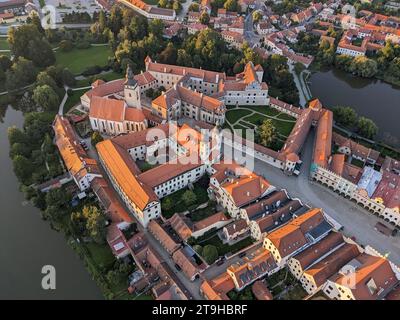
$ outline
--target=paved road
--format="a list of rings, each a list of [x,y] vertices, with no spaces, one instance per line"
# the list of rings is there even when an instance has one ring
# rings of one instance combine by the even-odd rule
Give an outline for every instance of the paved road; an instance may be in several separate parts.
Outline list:
[[[309,181],[308,177],[313,147],[314,131],[308,137],[304,148],[302,158],[303,162],[302,171],[299,177],[289,176],[284,175],[280,170],[272,167],[260,161],[256,160],[255,165],[255,172],[264,176],[274,185],[277,187],[286,189],[292,197],[298,197],[305,203],[313,207],[317,207],[321,208],[329,215],[344,227],[343,233],[348,236],[355,236],[357,242],[363,245],[370,245],[382,253],[390,253],[389,259],[395,263],[400,265],[400,236],[388,237],[380,233],[374,229],[375,223],[383,221],[355,204],[320,185]]]

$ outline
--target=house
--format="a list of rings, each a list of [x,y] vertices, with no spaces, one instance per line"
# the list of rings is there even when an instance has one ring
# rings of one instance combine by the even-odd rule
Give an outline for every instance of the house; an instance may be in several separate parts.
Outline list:
[[[260,280],[256,280],[252,286],[252,291],[257,300],[273,300],[273,297],[267,286],[264,281]]]
[[[239,219],[227,225],[223,228],[223,233],[225,237],[228,241],[234,240],[245,234],[248,230],[248,226],[246,220],[242,219]]]
[[[179,243],[173,239],[171,235],[164,229],[160,221],[155,219],[154,219],[149,222],[148,226],[148,230],[163,247],[171,256],[181,247],[180,243]]]
[[[235,285],[230,275],[226,271],[220,275],[210,280],[204,279],[200,287],[200,292],[206,300],[229,300],[227,293],[235,288]]]
[[[345,264],[334,276],[330,277],[324,289],[324,293],[331,299],[346,300],[379,300],[384,298],[399,282],[388,260],[384,258],[370,255],[366,253],[362,253]]]
[[[192,23],[187,25],[189,35],[190,34],[194,34],[201,31],[206,29],[208,28],[207,25],[206,25],[196,22],[197,23]]]
[[[102,176],[96,160],[89,157],[81,145],[73,128],[68,119],[60,115],[56,115],[53,125],[53,129],[55,134],[55,143],[57,146],[66,168],[68,170],[74,181],[81,191],[84,191],[90,188],[91,181],[97,177],[101,177]]]
[[[199,269],[195,262],[193,257],[189,257],[187,253],[185,252],[184,248],[180,248],[173,253],[172,258],[175,263],[182,269],[182,271],[186,276],[189,280],[193,281],[198,278],[199,274]]]
[[[288,260],[294,255],[305,249],[318,241],[327,235],[332,228],[328,222],[325,219],[321,209],[314,208],[294,219],[287,224],[269,233],[264,239],[264,248],[270,251],[275,260],[278,265],[285,265]]]
[[[232,279],[235,285],[236,290],[240,291],[255,281],[266,275],[270,275],[276,271],[277,266],[274,261],[273,257],[269,251],[262,248],[256,251],[249,256],[247,260],[234,264],[227,268],[227,273]]]
[[[244,38],[243,35],[237,32],[232,31],[228,30],[223,30],[221,33],[222,38],[233,47],[237,49],[239,49],[243,46],[244,42]]]
[[[169,21],[172,21],[176,19],[176,15],[175,10],[155,7],[147,4],[141,0],[118,0],[118,2],[130,8],[149,19],[157,19]]]

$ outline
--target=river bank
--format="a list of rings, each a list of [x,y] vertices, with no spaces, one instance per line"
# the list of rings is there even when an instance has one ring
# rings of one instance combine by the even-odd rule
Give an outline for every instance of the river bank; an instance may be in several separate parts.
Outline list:
[[[103,299],[102,293],[87,271],[79,258],[66,242],[63,234],[53,231],[47,222],[42,220],[40,211],[25,200],[24,195],[19,189],[19,183],[13,171],[12,163],[9,154],[9,143],[7,137],[7,128],[14,125],[21,128],[23,124],[24,118],[21,112],[8,107],[4,110],[5,115],[0,125],[0,145],[1,149],[0,158],[0,174],[2,178],[0,184],[0,202],[2,207],[0,219],[0,299]],[[47,291],[42,289],[41,284],[42,277],[41,270],[44,265],[53,265],[56,270],[56,290]]]

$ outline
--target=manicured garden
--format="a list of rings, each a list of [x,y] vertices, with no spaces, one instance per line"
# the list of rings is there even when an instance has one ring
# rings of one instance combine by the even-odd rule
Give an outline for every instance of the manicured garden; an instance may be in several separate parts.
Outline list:
[[[292,122],[280,121],[276,119],[272,119],[273,124],[280,135],[287,136],[289,135],[294,126],[295,122]],[[261,125],[263,121],[267,119],[267,117],[265,117],[259,114],[256,113],[243,119],[245,121],[247,121],[257,126]]]
[[[70,51],[65,52],[57,49],[56,56],[57,64],[61,65],[67,68],[74,74],[80,74],[88,68],[90,67],[97,66],[103,67],[107,65],[109,56],[112,56],[112,52],[109,46],[93,46],[87,49],[79,49],[75,48]]]
[[[239,120],[240,119],[250,114],[251,112],[252,111],[239,109],[237,110],[228,110],[225,115],[228,122],[232,124]]]

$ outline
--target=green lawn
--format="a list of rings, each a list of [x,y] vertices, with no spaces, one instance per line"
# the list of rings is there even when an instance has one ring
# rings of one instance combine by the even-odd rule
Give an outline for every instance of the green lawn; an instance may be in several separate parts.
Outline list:
[[[86,247],[88,249],[93,260],[96,265],[100,265],[107,269],[111,268],[115,262],[115,258],[112,253],[108,245],[101,245],[94,243],[88,243],[87,242]]]
[[[5,38],[1,37],[0,40],[0,50],[9,50],[10,48],[8,41],[7,43],[7,38],[3,37]]]
[[[89,67],[98,65],[99,66],[105,66],[108,61],[108,57],[112,55],[111,49],[107,46],[98,46],[85,49],[74,49],[68,52],[64,52],[57,50],[56,54],[57,64],[61,65],[69,69],[72,73],[76,74],[80,74],[84,71]]]
[[[351,164],[360,168],[364,168],[365,165],[363,161],[353,158],[352,157]]]
[[[295,123],[293,122],[288,122],[280,121],[276,119],[272,119],[273,124],[277,130],[281,135],[288,136],[293,128]],[[261,125],[264,120],[268,118],[258,114],[254,114],[245,118],[244,119],[244,120],[252,123],[257,126]]]
[[[279,114],[280,112],[270,107],[266,106],[240,106],[240,108],[244,108],[252,110],[257,111],[266,115],[271,116],[275,116]]]
[[[226,113],[226,118],[229,123],[234,123],[240,119],[250,114],[251,112],[248,110],[228,110]]]
[[[97,79],[101,79],[107,82],[110,81],[123,78],[124,76],[121,74],[113,71],[107,73],[101,74],[91,77],[87,77],[86,79],[78,80],[75,85],[75,88],[77,88],[89,86],[95,81],[92,80]]]
[[[215,203],[210,201],[209,200],[209,205],[205,208],[197,210],[191,213],[190,212],[189,218],[190,216],[191,221],[195,222],[200,221],[216,213],[217,212],[216,210]]]

